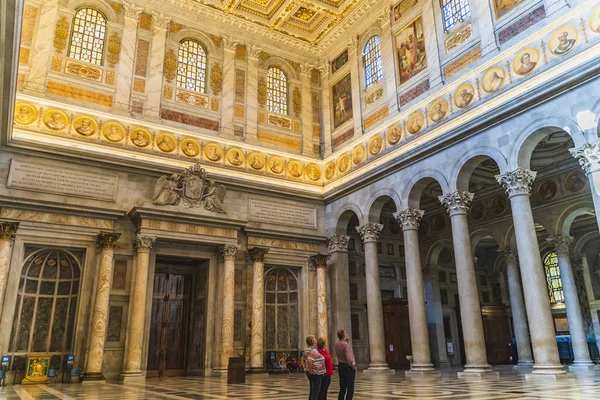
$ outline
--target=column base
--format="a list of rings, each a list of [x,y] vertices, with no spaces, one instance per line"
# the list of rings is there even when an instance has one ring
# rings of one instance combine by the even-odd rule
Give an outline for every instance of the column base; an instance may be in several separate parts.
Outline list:
[[[499,373],[492,370],[491,365],[487,364],[467,364],[462,372],[458,372],[457,375],[458,378],[476,378],[474,379],[499,377]]]
[[[364,370],[363,373],[369,375],[395,375],[396,371],[388,367],[387,364],[370,364],[368,368],[369,369]]]
[[[85,372],[81,375],[81,379],[82,383],[104,383],[106,380],[102,372]]]
[[[120,380],[126,383],[129,382],[143,382],[146,380],[146,376],[141,372],[143,371],[123,371],[120,376]]]
[[[228,372],[227,368],[216,368],[214,369],[213,370],[213,376],[218,377],[227,377]]]
[[[520,361],[515,365],[513,365],[513,370],[517,372],[531,372],[531,371],[533,367],[534,363],[531,359],[526,361]]]
[[[442,373],[434,369],[433,364],[421,364],[423,365],[412,364],[410,370],[405,372],[405,376],[410,377],[419,377],[440,376]]]
[[[554,380],[564,378],[568,376],[563,366],[559,364],[558,365],[542,366],[536,365],[534,364],[533,368],[532,373],[524,375],[527,380]]]
[[[596,369],[596,365],[589,360],[580,362],[576,361],[575,360],[573,364],[567,366],[568,371],[586,371],[594,369]]]

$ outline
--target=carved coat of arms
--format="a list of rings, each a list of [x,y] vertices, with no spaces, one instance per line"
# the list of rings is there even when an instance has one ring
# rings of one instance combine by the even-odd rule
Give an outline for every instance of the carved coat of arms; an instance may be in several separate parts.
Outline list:
[[[226,213],[223,207],[223,203],[226,191],[224,186],[207,179],[207,172],[198,164],[187,169],[180,174],[166,175],[161,176],[158,180],[155,187],[153,199],[153,203],[157,205],[178,205],[181,203],[188,207],[203,207],[207,210],[222,213]]]

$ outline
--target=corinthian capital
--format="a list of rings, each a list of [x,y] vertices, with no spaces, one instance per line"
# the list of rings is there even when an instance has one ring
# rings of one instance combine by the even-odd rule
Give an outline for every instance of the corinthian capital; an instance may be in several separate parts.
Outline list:
[[[0,240],[8,240],[13,241],[15,238],[16,234],[19,224],[18,222],[0,222]]]
[[[322,254],[316,254],[318,255],[311,256],[309,259],[309,264],[313,264],[316,268],[326,268],[327,266],[327,262],[331,256]]]
[[[264,259],[270,248],[255,247],[254,248],[247,250],[247,253],[250,258],[255,262],[264,262]]]
[[[133,241],[134,248],[135,248],[137,252],[149,252],[156,240],[156,237],[137,235],[135,239]]]
[[[390,24],[390,10],[387,8],[379,14],[377,18],[377,22],[380,28],[383,29],[388,25]]]
[[[171,18],[161,13],[160,14],[153,11],[152,16],[153,16],[152,21],[152,26],[155,34],[156,33],[161,33],[156,31],[158,30],[168,30],[171,20]]]
[[[437,265],[433,264],[429,264],[424,266],[423,265],[422,272],[424,277],[431,277],[431,278],[439,280],[439,273],[440,267]]]
[[[355,227],[360,235],[363,242],[376,242],[378,239],[380,234],[383,229],[383,224],[379,224],[370,222],[361,226]]]
[[[569,251],[574,238],[567,236],[555,235],[557,236],[551,236],[546,239],[546,242],[554,248],[557,253],[569,254]]]
[[[235,259],[235,255],[240,246],[239,245],[231,244],[226,244],[222,246],[221,245],[220,250],[221,254],[225,260],[230,259]]]
[[[600,170],[600,140],[599,140],[591,144],[585,144],[578,148],[569,149],[572,156],[578,160],[580,165],[587,175],[588,174]]]
[[[497,250],[505,259],[507,263],[516,263],[517,261],[517,254],[514,250],[509,247],[503,247],[505,248],[500,248]]]
[[[323,77],[329,76],[329,67],[330,65],[328,61],[324,61],[320,63],[317,68],[318,68],[320,72]]]
[[[308,63],[302,62],[300,65],[301,75],[305,76],[306,77],[310,77],[311,75],[312,70],[314,67],[314,66]]]
[[[137,22],[138,21],[140,16],[143,11],[143,7],[138,7],[136,6],[132,3],[123,2],[124,17],[127,18],[133,19]]]
[[[97,246],[100,248],[114,249],[116,246],[116,244],[121,235],[121,233],[108,232],[101,232],[97,237]]]
[[[350,237],[345,235],[335,235],[327,239],[328,249],[329,253],[336,252],[348,252],[348,245]]]
[[[417,230],[424,214],[424,210],[412,209],[406,209],[399,212],[394,213],[393,215],[404,231],[405,230]]]
[[[227,50],[231,51],[235,51],[239,42],[235,39],[229,36],[223,36],[222,39],[223,39],[224,49]]]
[[[474,193],[467,192],[455,191],[455,192],[448,194],[440,196],[438,198],[440,202],[447,210],[450,216],[462,214],[467,214],[474,196]]]
[[[535,180],[537,173],[527,169],[523,169],[519,167],[515,170],[500,175],[496,175],[495,177],[497,181],[505,190],[510,198],[511,197],[521,195],[529,195],[534,180]]]
[[[346,46],[348,50],[348,52],[356,51],[357,49],[358,41],[358,37],[355,35],[348,41]]]
[[[249,45],[251,44],[247,45],[246,46],[246,50],[249,57],[254,59],[258,59],[260,55],[261,51],[261,48],[255,45]]]

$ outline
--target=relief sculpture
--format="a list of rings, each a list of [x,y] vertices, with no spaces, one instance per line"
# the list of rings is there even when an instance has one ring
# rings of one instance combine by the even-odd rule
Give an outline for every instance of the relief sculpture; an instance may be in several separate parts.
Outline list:
[[[198,163],[179,174],[164,175],[159,178],[156,184],[153,197],[153,204],[160,205],[178,205],[181,203],[188,207],[203,207],[208,210],[220,213],[226,213],[223,207],[223,202],[226,190],[224,186],[207,179],[207,173]]]

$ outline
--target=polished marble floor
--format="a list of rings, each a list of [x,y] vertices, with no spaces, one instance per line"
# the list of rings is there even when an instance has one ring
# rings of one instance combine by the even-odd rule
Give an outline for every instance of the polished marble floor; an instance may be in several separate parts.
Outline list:
[[[73,384],[55,384],[28,386],[15,385],[0,388],[0,399],[21,400],[54,399],[97,399],[108,400],[125,399],[130,400],[153,399],[165,400],[170,399],[223,400],[227,399],[246,400],[298,400],[307,398],[308,386],[306,378],[302,374],[273,376],[257,375],[248,375],[246,385],[228,385],[219,378],[186,377],[174,378],[154,378],[138,384],[105,383]],[[357,376],[355,399],[359,400],[400,399],[464,399],[481,400],[504,399],[585,400],[600,399],[600,370],[590,373],[570,373],[568,378],[552,381],[526,381],[524,377],[505,369],[500,369],[500,377],[478,380],[461,380],[456,377],[456,373],[447,373],[435,378],[407,378],[400,374],[389,377],[374,377],[361,374]],[[337,399],[338,381],[335,374],[329,392],[329,399]]]

